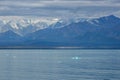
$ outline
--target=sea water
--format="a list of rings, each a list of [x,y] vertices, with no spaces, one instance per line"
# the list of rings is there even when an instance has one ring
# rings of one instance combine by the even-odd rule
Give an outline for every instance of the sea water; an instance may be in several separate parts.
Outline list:
[[[120,80],[120,50],[0,50],[0,80]]]

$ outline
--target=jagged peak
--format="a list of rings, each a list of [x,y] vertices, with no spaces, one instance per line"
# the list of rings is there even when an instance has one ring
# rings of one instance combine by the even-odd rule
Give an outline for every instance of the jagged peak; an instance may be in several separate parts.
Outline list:
[[[105,16],[98,18],[101,19],[120,19],[120,18],[114,15],[107,15],[109,16]]]

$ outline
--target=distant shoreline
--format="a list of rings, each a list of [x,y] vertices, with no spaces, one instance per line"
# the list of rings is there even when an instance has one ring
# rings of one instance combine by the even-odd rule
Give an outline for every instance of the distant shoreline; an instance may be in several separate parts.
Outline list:
[[[99,47],[22,47],[16,46],[18,47],[0,47],[0,50],[6,49],[10,50],[8,49],[12,50],[19,49],[19,50],[24,49],[35,49],[33,50],[37,49],[48,50],[46,49],[51,50],[83,50],[81,49],[86,50],[91,50],[91,49],[93,50],[96,49],[94,50],[99,49],[97,50],[103,49],[101,50],[105,49],[109,49],[110,51],[110,49],[115,50],[113,49],[118,50],[120,50],[120,48],[116,48],[112,47],[114,48],[110,47],[103,47],[105,48]]]

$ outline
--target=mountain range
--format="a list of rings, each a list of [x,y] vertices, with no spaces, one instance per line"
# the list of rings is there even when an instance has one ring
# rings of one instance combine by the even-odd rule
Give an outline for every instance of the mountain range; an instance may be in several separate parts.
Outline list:
[[[120,18],[113,15],[108,15],[110,16],[105,16],[98,18],[90,18],[86,19],[82,18],[78,19],[70,19],[70,20],[58,18],[33,18],[15,17],[0,17],[0,48],[120,48]]]

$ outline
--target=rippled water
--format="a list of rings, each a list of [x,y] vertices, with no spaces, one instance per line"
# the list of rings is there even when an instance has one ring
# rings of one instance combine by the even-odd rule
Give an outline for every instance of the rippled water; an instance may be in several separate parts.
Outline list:
[[[0,80],[120,80],[120,50],[0,50]]]

